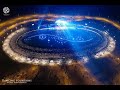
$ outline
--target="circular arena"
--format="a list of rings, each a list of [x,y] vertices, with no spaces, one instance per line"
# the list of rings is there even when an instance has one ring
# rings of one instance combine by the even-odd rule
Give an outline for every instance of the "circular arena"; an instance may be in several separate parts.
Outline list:
[[[33,15],[34,19],[31,19],[29,15],[29,19],[25,21],[17,23],[17,25],[22,27],[16,27],[17,30],[15,30],[8,35],[5,39],[2,46],[5,53],[12,59],[21,63],[25,63],[39,65],[54,65],[71,64],[74,62],[85,62],[85,63],[89,61],[89,58],[101,58],[106,56],[112,52],[115,48],[115,40],[110,36],[108,32],[97,29],[93,27],[82,25],[78,23],[74,24],[73,23],[73,22],[82,20],[82,19],[86,18],[91,19],[91,17],[83,17],[85,18],[78,16],[55,16],[50,15],[46,16],[42,15],[39,15],[39,17],[35,17],[38,15],[34,16]],[[25,23],[26,26],[30,24],[32,26],[34,26],[35,22],[35,20],[42,20],[40,19],[44,17],[44,23],[39,25],[37,29],[33,28],[29,28],[22,26]],[[34,22],[33,24],[29,23],[30,21]]]

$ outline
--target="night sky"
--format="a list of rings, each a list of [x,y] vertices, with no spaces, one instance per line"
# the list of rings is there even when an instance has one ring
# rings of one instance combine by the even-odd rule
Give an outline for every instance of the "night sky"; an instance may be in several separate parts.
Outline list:
[[[21,15],[31,14],[38,13],[42,14],[45,13],[43,14],[48,13],[58,14],[71,15],[80,15],[95,16],[99,16],[108,18],[112,19],[116,21],[119,21],[120,19],[120,12],[118,10],[120,9],[120,5],[21,5],[23,6],[17,5],[19,6],[15,5],[12,5],[8,6],[1,6],[0,9],[0,18],[1,20],[5,20],[18,16],[18,14]],[[9,7],[10,9],[10,15],[8,16],[4,16],[3,14],[3,10],[2,12],[3,7]]]

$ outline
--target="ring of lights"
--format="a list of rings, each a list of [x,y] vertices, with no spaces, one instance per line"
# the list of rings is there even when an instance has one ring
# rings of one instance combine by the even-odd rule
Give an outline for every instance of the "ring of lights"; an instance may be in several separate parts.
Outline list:
[[[59,51],[58,49],[59,53],[51,53],[51,50],[52,52],[58,50],[56,49],[54,50],[50,49],[52,50],[38,48],[35,48],[23,43],[21,39],[21,37],[27,36],[25,34],[30,32],[26,32],[26,29],[24,28],[22,28],[18,30],[9,35],[6,39],[3,44],[3,49],[6,53],[7,54],[14,60],[19,62],[32,64],[39,65],[51,65],[56,64],[61,65],[59,64],[65,63],[67,64],[72,62],[74,58],[71,57],[73,57],[73,53],[71,53],[67,54],[65,49],[61,50],[62,51],[64,51],[64,53],[61,53],[60,54],[60,49]],[[113,39],[106,33],[105,32],[103,33],[99,32],[98,34],[97,30],[95,33],[95,31],[91,31],[93,34],[93,32],[98,36],[102,39],[100,40],[105,39],[102,42],[101,46],[100,44],[98,51],[97,48],[99,47],[97,47],[95,52],[90,55],[94,55],[95,59],[96,58],[104,57],[105,56],[114,50],[115,43]],[[81,59],[85,59],[86,61],[87,55],[86,56],[84,55],[80,55],[79,51],[78,54],[80,56],[82,56]],[[67,60],[64,60],[63,57],[67,58]],[[37,32],[35,29],[34,32]],[[52,59],[52,60],[50,59],[51,57]],[[88,42],[90,43],[89,40]],[[85,30],[87,30],[86,28]],[[86,40],[85,42],[87,42]],[[83,44],[83,41],[82,42]],[[45,53],[42,53],[43,52]]]
[[[71,53],[67,54],[67,53],[60,54],[56,53],[57,54],[53,53],[49,54],[48,51],[50,52],[52,51],[47,49],[35,48],[33,47],[28,44],[22,42],[21,40],[26,37],[23,36],[27,33],[31,33],[24,28],[21,28],[14,32],[9,35],[8,36],[4,41],[3,44],[3,49],[8,56],[14,60],[22,63],[26,63],[38,65],[50,65],[57,64],[59,65],[63,63],[70,64],[73,60],[73,54]],[[83,42],[86,43],[90,43],[89,45],[82,45],[85,47],[84,50],[84,51],[88,52],[85,49],[85,48],[92,47],[94,48],[94,45],[98,45],[99,46],[95,48],[97,49],[92,50],[95,52],[89,53],[92,57],[97,58],[99,58],[104,57],[112,52],[115,48],[115,42],[113,38],[107,33],[96,29],[91,27],[83,26],[81,29],[81,25],[79,29],[79,27],[76,29],[87,31],[95,34],[100,39],[96,42],[92,43],[89,42],[93,42],[91,41],[96,39],[89,38],[91,39],[82,40],[80,37],[81,40],[77,40],[74,42],[80,42],[83,44]],[[1,35],[8,30],[15,26],[18,26],[25,23],[25,24],[32,21],[37,21],[41,18],[46,17],[51,17],[51,19],[47,18],[45,18],[45,20],[50,21],[54,21],[61,16],[57,15],[59,16],[47,15],[49,16],[41,15],[30,15],[32,16],[27,16],[26,21],[20,22],[20,23],[10,27],[5,30],[3,30],[0,34]],[[114,25],[115,27],[119,28],[119,25],[116,24],[109,20],[102,18],[97,17],[81,16],[62,16],[64,17],[71,21],[73,18],[73,20],[80,21],[84,19],[92,19],[104,21]],[[65,38],[61,40],[61,36],[59,37],[56,36],[51,34],[52,35],[44,34],[36,35],[38,34],[28,37],[25,39],[23,40],[31,39],[34,37],[39,37],[40,40],[45,40],[47,36],[53,37],[58,39],[55,39],[65,43],[69,41],[69,42],[73,42],[75,41],[67,38]],[[83,60],[87,60],[88,58],[86,54],[84,55],[78,52],[78,53],[75,54],[82,57],[80,58]],[[40,29],[41,30],[53,29],[53,30],[57,29],[61,30],[66,28],[46,28],[46,24],[45,27]],[[22,19],[24,20],[25,18],[21,17],[20,20]],[[64,49],[61,51],[66,52],[66,50]],[[33,30],[36,32],[39,30]],[[51,50],[54,51],[56,51],[56,49]],[[46,53],[40,53],[44,51]],[[100,44],[96,43],[98,42],[102,44]],[[67,60],[63,59],[66,58],[67,58]],[[69,48],[67,51],[69,52]],[[0,25],[1,27],[2,25],[2,24]],[[51,57],[52,59],[52,60],[50,59]],[[59,51],[58,48],[57,50]],[[32,30],[31,32],[33,32]],[[22,37],[24,38],[21,38]]]

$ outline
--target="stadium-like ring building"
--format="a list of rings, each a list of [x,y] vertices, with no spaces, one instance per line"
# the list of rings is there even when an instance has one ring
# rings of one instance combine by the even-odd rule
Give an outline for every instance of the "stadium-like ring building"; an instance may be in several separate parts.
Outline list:
[[[30,30],[27,28],[22,27],[20,28],[16,31],[11,33],[4,41],[2,47],[3,45],[3,49],[8,56],[14,60],[22,63],[26,63],[38,65],[55,65],[68,64],[72,64],[72,62],[77,61],[75,62],[83,61],[87,62],[88,61],[90,57],[97,58],[99,58],[104,57],[112,52],[115,48],[115,42],[113,38],[106,32],[105,31],[101,31],[95,28],[81,25],[76,24],[78,25],[65,26],[63,25],[61,26],[53,24],[46,25],[42,25],[41,26],[39,29],[34,30]]]
[[[59,64],[64,63],[71,62],[71,60],[74,60],[83,59],[83,57],[85,57],[87,58],[92,56],[96,58],[103,57],[114,50],[115,43],[113,39],[105,32],[101,32],[101,31],[95,29],[94,31],[92,28],[92,30],[84,28],[80,28],[76,30],[72,29],[67,31],[59,30],[36,30],[28,31],[27,29],[23,28],[22,28],[18,30],[9,35],[4,42],[3,46],[3,50],[14,60],[16,60],[19,62],[23,62],[37,64],[47,64],[51,62],[55,62]],[[68,32],[74,34],[76,35],[69,36],[65,34],[66,32]],[[63,33],[64,31],[65,33]]]

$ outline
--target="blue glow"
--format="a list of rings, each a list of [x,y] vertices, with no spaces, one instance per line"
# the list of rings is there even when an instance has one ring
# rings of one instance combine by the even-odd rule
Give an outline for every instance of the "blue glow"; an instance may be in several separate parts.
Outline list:
[[[87,23],[84,24],[87,25]]]
[[[50,41],[48,38],[48,43]]]
[[[68,29],[66,30],[71,29],[76,29],[76,28],[75,24],[73,24],[67,21],[68,20],[61,19],[59,19],[54,23],[59,27],[54,29],[62,29],[60,30],[65,29],[63,30]]]
[[[31,25],[34,26],[34,24]]]
[[[40,29],[40,26],[38,26],[38,29]]]
[[[55,23],[59,26],[64,26],[68,25],[68,22],[63,20],[57,20]]]
[[[72,37],[74,41],[74,38],[73,37],[74,37],[71,32],[69,31],[70,28],[69,27],[71,27],[75,29],[75,26],[72,24],[64,20],[60,20],[61,19],[57,20],[55,23],[57,24],[59,27],[65,27],[67,30],[66,30],[63,32],[65,36],[65,37]],[[74,46],[71,47],[75,50],[76,53],[77,51],[81,51],[80,47],[77,44],[77,43],[74,44]],[[72,43],[69,44],[72,45]],[[62,38],[61,38],[62,39]],[[74,47],[75,46],[75,47]]]

